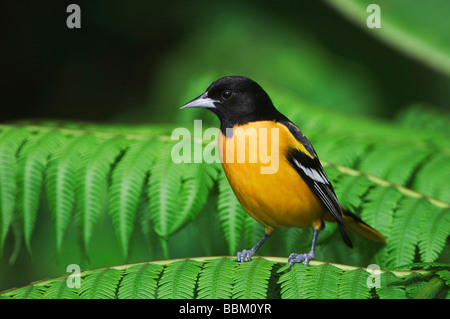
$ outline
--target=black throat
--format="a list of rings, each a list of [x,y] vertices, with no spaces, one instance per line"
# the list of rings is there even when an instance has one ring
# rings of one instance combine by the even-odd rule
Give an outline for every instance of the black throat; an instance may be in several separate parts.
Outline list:
[[[229,114],[218,114],[216,113],[220,121],[220,130],[225,137],[228,138],[232,137],[233,133],[232,127],[233,128],[238,125],[244,125],[251,122],[266,121],[273,121],[278,122],[289,121],[284,115],[274,108],[265,112],[260,111],[244,115],[236,116]]]

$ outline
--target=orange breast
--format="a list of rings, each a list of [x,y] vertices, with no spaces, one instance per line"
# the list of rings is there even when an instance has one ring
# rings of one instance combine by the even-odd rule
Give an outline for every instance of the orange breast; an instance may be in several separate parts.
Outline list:
[[[245,210],[257,221],[265,226],[270,231],[276,228],[316,226],[320,225],[325,209],[297,172],[290,164],[285,156],[287,150],[291,148],[305,149],[290,133],[284,125],[269,121],[263,121],[249,123],[245,125],[233,128],[233,137],[227,138],[220,132],[219,139],[219,152],[224,171],[237,198]]]

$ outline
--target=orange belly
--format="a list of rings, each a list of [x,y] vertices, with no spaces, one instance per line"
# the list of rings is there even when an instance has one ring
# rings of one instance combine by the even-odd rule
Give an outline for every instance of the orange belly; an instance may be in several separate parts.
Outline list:
[[[266,232],[272,232],[273,228],[304,227],[310,226],[319,228],[326,210],[297,172],[286,159],[285,154],[289,148],[299,148],[303,147],[290,133],[284,125],[269,121],[260,121],[233,128],[233,137],[227,138],[220,132],[219,139],[219,153],[224,171],[235,194],[240,203],[250,216],[266,227]],[[261,128],[267,128],[265,133]],[[253,134],[255,129],[258,134]]]

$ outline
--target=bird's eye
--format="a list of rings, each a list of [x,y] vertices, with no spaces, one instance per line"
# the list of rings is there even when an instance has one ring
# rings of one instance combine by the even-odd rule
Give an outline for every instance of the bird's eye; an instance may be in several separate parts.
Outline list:
[[[230,98],[232,94],[232,91],[228,90],[226,90],[222,92],[222,98],[226,100]]]

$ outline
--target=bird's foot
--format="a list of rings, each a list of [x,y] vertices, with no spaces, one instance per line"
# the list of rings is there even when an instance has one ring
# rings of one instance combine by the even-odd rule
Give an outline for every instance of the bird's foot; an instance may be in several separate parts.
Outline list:
[[[250,261],[252,257],[255,252],[253,249],[247,250],[244,249],[243,251],[239,252],[237,252],[237,261],[240,262],[244,262],[246,258],[249,262]]]
[[[303,261],[305,266],[308,266],[310,260],[314,260],[315,258],[315,256],[314,251],[311,251],[311,252],[303,254],[299,254],[293,253],[290,255],[288,260],[289,266],[289,270],[290,270],[293,264]]]

